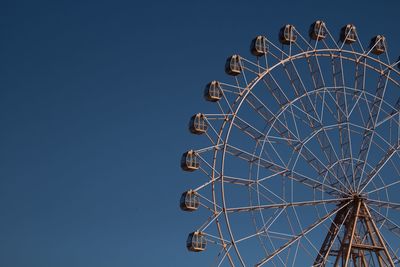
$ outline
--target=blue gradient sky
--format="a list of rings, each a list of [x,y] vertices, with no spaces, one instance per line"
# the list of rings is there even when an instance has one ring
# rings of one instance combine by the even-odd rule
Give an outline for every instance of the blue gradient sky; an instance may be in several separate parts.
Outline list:
[[[225,58],[234,52],[248,54],[249,41],[257,34],[276,36],[280,27],[286,23],[295,24],[299,31],[305,32],[314,20],[322,18],[333,33],[337,33],[343,24],[354,23],[366,44],[373,35],[384,33],[387,38],[392,59],[400,55],[400,39],[398,23],[399,1],[342,1],[189,1],[16,1],[0,2],[0,267],[73,267],[184,266],[209,266],[215,255],[188,253],[185,247],[186,234],[198,225],[197,217],[181,212],[178,207],[179,196],[195,178],[182,172],[179,167],[180,153],[196,144],[196,139],[187,132],[187,121],[192,114],[211,107],[202,100],[202,88],[210,80],[222,77]]]

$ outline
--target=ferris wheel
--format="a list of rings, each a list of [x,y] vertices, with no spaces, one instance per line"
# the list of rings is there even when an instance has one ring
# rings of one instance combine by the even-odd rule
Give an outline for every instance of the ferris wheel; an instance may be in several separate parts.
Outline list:
[[[265,36],[256,36],[250,46],[251,56],[233,55],[226,60],[225,71],[231,77],[229,81],[212,81],[205,87],[204,98],[215,105],[214,112],[194,114],[188,125],[191,133],[203,136],[201,148],[193,148],[182,155],[181,166],[183,170],[197,173],[189,177],[198,185],[181,194],[180,205],[182,210],[196,213],[198,224],[193,226],[193,232],[188,235],[186,245],[189,251],[215,254],[214,266],[400,266],[400,84],[399,59],[391,60],[388,54],[386,38],[382,35],[375,36],[365,45],[359,37],[355,26],[349,23],[342,28],[337,40],[322,21],[316,21],[311,25],[307,36],[303,36],[293,25],[286,25],[281,28],[277,45]]]

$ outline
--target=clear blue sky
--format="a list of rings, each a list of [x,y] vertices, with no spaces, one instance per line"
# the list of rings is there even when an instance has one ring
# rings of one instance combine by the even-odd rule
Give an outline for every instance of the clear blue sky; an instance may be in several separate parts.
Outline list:
[[[249,41],[256,35],[276,36],[282,24],[291,23],[304,33],[315,19],[324,19],[332,32],[338,33],[341,26],[347,23],[354,23],[366,44],[373,35],[384,33],[387,38],[392,59],[400,55],[399,15],[400,5],[398,1],[235,1],[15,1],[0,2],[0,267],[117,267],[140,266],[209,266],[215,255],[188,253],[185,247],[186,236],[196,225],[198,217],[181,212],[178,207],[179,194],[194,183],[195,177],[183,173],[179,167],[180,153],[196,144],[197,137],[191,136],[187,130],[188,119],[193,113],[212,109],[202,99],[202,87],[210,80],[224,76],[223,67],[225,58],[234,52],[248,54]]]

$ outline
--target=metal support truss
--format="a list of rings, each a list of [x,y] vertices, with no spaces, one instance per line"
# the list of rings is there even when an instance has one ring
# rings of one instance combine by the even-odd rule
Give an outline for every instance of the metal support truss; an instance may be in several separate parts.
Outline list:
[[[332,262],[334,267],[343,266],[359,266],[366,267],[371,265],[380,267],[389,266],[394,267],[395,265],[384,240],[367,205],[362,197],[358,196],[354,196],[352,203],[345,208],[340,210],[336,215],[322,245],[318,255],[315,260],[313,266],[329,266]]]

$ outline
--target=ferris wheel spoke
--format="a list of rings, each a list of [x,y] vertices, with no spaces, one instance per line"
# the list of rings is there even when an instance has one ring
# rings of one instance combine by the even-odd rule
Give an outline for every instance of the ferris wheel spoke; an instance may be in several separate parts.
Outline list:
[[[361,192],[365,191],[364,190],[369,184],[376,176],[380,171],[393,156],[394,155],[399,151],[400,147],[400,142],[398,145],[387,150],[387,151],[384,156],[380,159],[378,163],[366,176],[365,180],[361,183],[360,184],[359,188],[361,188],[360,191]]]
[[[320,121],[322,122],[324,118],[328,115],[330,116],[337,121],[339,120],[338,117],[337,112],[341,112],[343,114],[345,113],[342,109],[337,102],[336,95],[338,91],[335,87],[324,87],[314,92],[319,94],[319,97],[322,101],[320,114]],[[331,99],[333,103],[334,107],[331,107],[328,103],[329,99]],[[325,97],[320,96],[320,92],[318,91],[322,91]],[[335,92],[335,95],[332,94],[332,90],[334,94]],[[324,117],[324,114],[328,114],[326,115]],[[334,110],[336,107],[336,111]]]
[[[391,202],[378,200],[371,199],[367,199],[367,203],[374,206],[386,208],[389,208],[393,210],[400,211],[400,203]]]
[[[259,166],[263,167],[276,173],[282,173],[282,176],[287,177],[315,189],[331,194],[335,192],[341,194],[347,194],[347,193],[339,189],[329,185],[330,184],[325,184],[318,181],[303,174],[301,174],[293,170],[289,170],[288,168],[278,165],[275,163],[254,155],[250,153],[227,144],[226,147],[226,152],[241,159],[253,164],[257,164]],[[327,189],[331,189],[331,191],[327,191]]]
[[[305,113],[315,117],[316,117],[319,122],[319,118],[317,112],[316,114],[316,109],[311,100],[309,97],[309,95],[304,86],[304,84],[295,66],[293,61],[289,61],[283,66],[286,75],[288,78],[294,90],[297,97],[303,96],[307,96],[304,98],[300,98],[300,102],[303,109]],[[312,121],[310,121],[310,124],[313,125]]]
[[[400,184],[400,180],[398,180],[396,181],[391,183],[380,187],[378,188],[376,188],[370,191],[366,192],[366,194],[371,194],[379,191],[384,190],[396,185]]]
[[[253,108],[256,113],[260,115],[260,117],[264,119],[267,124],[272,127],[278,132],[280,136],[291,139],[298,139],[298,137],[289,129],[285,123],[281,120],[279,115],[275,115],[272,111],[268,109],[266,105],[256,96],[250,92],[247,96],[246,99],[247,103]],[[282,113],[287,109],[287,105],[281,112]]]
[[[315,253],[319,254],[319,251],[315,246],[309,239],[306,234],[305,236],[304,234],[304,239],[306,239],[306,240],[311,246],[314,250]],[[300,227],[300,229],[304,229],[304,228],[301,223],[299,217],[295,208],[293,207],[292,207],[298,224]]]
[[[318,54],[315,52],[305,58],[307,58],[307,63],[309,67],[310,74],[313,82],[313,90],[320,99],[323,99],[320,95],[320,90],[323,90],[324,93],[328,93],[330,95],[330,91],[325,89],[327,88],[325,81],[318,57]],[[309,103],[310,103],[313,109],[313,112],[319,117],[319,122],[323,123],[322,122],[322,116],[320,115],[318,116],[318,113],[315,102],[313,105],[311,99],[309,99]],[[330,106],[325,102],[323,102],[322,107],[327,109],[328,110],[333,114]],[[300,91],[304,91],[307,92],[307,90],[306,90],[303,82],[300,77],[300,79],[302,88],[300,86]],[[293,62],[293,67],[295,68],[294,64]],[[296,71],[296,72],[298,76],[297,69]]]
[[[282,138],[285,138],[289,146],[295,151],[299,150],[298,143],[300,142],[294,133],[290,131],[286,124],[279,119],[280,115],[275,116],[271,111],[269,111],[267,107],[260,101],[258,99],[255,95],[249,94],[246,100],[250,103],[253,108],[264,117],[268,124],[277,131]],[[327,171],[326,166],[320,162],[317,158],[313,156],[309,153],[304,152],[302,156],[306,159],[307,163],[311,165],[319,174],[323,173]],[[281,115],[288,107],[289,106],[285,106],[281,111]],[[294,139],[297,139],[296,142],[293,142]],[[334,177],[335,175],[333,172],[332,174]],[[313,129],[314,131],[317,129]],[[294,112],[291,113],[294,114]]]
[[[307,117],[311,126],[311,129],[315,130],[316,129],[322,128],[322,122],[316,110],[316,108],[313,104],[310,98],[308,93],[305,88],[304,83],[299,75],[294,63],[291,61],[285,65],[285,71],[297,96],[305,95],[306,97],[299,100],[303,109],[306,114],[310,114]],[[335,157],[338,162],[339,158],[337,154],[327,133],[324,130],[317,135],[317,139],[322,150],[329,164],[333,164]],[[349,182],[342,165],[340,165],[341,169],[343,173],[346,178],[347,182]],[[315,122],[312,118],[313,115],[319,121]]]
[[[262,79],[263,82],[266,86],[269,92],[274,98],[277,103],[281,107],[288,103],[289,101],[288,97],[287,96],[284,91],[273,76],[272,73],[268,72]]]
[[[354,104],[353,110],[350,112],[352,113],[355,110],[356,106],[359,113],[362,125],[367,125],[367,122],[369,115],[371,112],[369,104],[366,93],[365,91],[362,91],[358,100],[359,100],[355,106]],[[366,107],[367,111],[366,114],[364,115],[364,113],[361,108],[361,104],[362,104]],[[362,102],[360,104],[360,100],[364,102]],[[364,128],[364,132],[366,129],[368,128]],[[367,115],[367,118],[364,117]],[[353,114],[349,114],[351,115]]]
[[[292,131],[289,130],[285,119],[284,122],[280,120],[281,114],[290,107],[291,110],[294,105],[288,103],[287,105],[281,108],[280,114],[275,115],[253,94],[249,94],[246,99],[248,101],[255,111],[259,113],[266,121],[273,128],[284,138],[286,138],[288,145],[295,151],[299,150],[296,143],[291,142],[292,139],[297,137]],[[310,127],[318,133],[318,138],[320,141],[321,146],[326,155],[329,154],[332,159],[332,151],[335,155],[336,159],[338,159],[336,152],[334,152],[332,145],[323,128],[320,124],[317,118],[313,118],[315,119],[314,125],[320,125],[323,130],[324,134],[323,136],[322,133],[316,126],[312,127],[312,122],[310,121]],[[327,171],[326,166],[319,161],[316,157],[311,157],[309,152],[301,155],[306,159],[307,163],[311,165],[319,174],[323,174]],[[294,121],[295,127],[298,134],[298,129],[295,118]],[[297,117],[293,111],[289,112],[293,115],[291,116]],[[336,174],[332,173],[332,175],[338,179]],[[305,110],[298,109],[302,112]],[[346,183],[349,183],[348,178]],[[304,113],[308,116],[310,114]],[[330,152],[326,152],[327,149]],[[340,183],[344,183],[341,180]],[[344,181],[346,179],[341,179]]]
[[[308,164],[316,170],[322,178],[325,174],[328,170],[334,178],[335,177],[338,181],[337,175],[333,173],[327,169],[325,165],[307,149],[302,151],[303,144],[297,139],[294,143],[292,139],[297,137],[288,129],[286,124],[279,120],[280,115],[279,115],[267,121],[273,128],[277,130],[280,135],[285,139],[289,147],[293,149],[293,151],[300,151],[302,157],[306,160]],[[319,136],[322,130],[324,130],[322,126],[321,129],[313,129]],[[297,133],[298,131],[297,123],[295,119],[294,121],[295,126]],[[261,111],[263,106],[261,106],[255,109]],[[288,106],[287,106],[282,109],[282,115],[284,110],[286,110]],[[292,110],[293,116],[296,116]],[[251,101],[252,97],[247,100]],[[263,112],[264,115],[268,112]],[[267,110],[266,106],[264,110]],[[254,96],[255,100],[257,98]],[[292,108],[292,105],[289,106]]]
[[[359,56],[356,61],[355,71],[354,84],[354,96],[356,97],[356,101],[355,103],[356,105],[360,97],[360,92],[364,91],[365,89],[365,84],[366,68],[366,64],[367,58],[364,56]]]
[[[350,200],[350,198],[337,198],[335,199],[329,199],[310,201],[295,202],[283,203],[276,204],[262,205],[250,206],[244,207],[226,208],[226,212],[240,212],[257,211],[267,209],[276,209],[292,207],[308,206],[312,205],[312,206],[324,204],[335,203],[339,203],[346,200]]]
[[[228,175],[225,174],[223,177],[223,182],[226,183],[242,185],[246,186],[250,186],[255,183],[256,183],[256,181],[251,179],[236,177]]]
[[[293,107],[298,111],[304,115],[308,117],[308,122],[304,122],[308,125],[313,128],[315,128],[314,126],[315,124],[319,124],[319,119],[313,116],[312,114],[308,113],[300,107],[299,108],[296,104],[292,104],[291,107]],[[295,113],[294,113],[297,118],[301,118]]]
[[[324,78],[319,62],[316,52],[312,54],[307,58],[307,62],[309,67],[309,69],[312,79],[314,87],[314,90],[317,90],[321,88],[325,88],[326,87]]]
[[[364,100],[366,104],[366,107],[368,111],[369,114],[370,112],[370,110],[368,105],[368,101],[366,95],[366,91],[364,90],[355,90],[353,87],[352,90],[354,90],[354,94],[356,99],[354,102],[353,106],[351,107],[349,112],[348,115],[349,119],[351,117],[356,109],[356,106],[360,111],[360,101]],[[363,125],[365,125],[365,120],[363,116],[362,119]]]
[[[261,184],[264,181],[268,180],[272,178],[280,175],[284,175],[287,171],[285,170],[280,171],[282,172],[275,172],[269,175],[258,178],[257,183],[257,184]]]
[[[234,125],[243,132],[250,136],[253,139],[257,142],[258,142],[264,138],[265,136],[265,134],[260,130],[243,119],[242,119],[238,116],[236,116],[234,122],[233,120],[233,125]]]
[[[400,114],[400,97],[399,97],[396,102],[394,106],[392,111],[391,112],[387,114],[388,115],[376,124],[376,128],[380,126],[386,122],[393,119]],[[399,125],[399,122],[397,121],[394,122]]]
[[[272,136],[265,136],[265,134],[260,131],[250,124],[239,117],[237,115],[233,123],[233,124],[243,132],[250,136],[258,144],[266,142],[269,143],[276,156],[277,156],[282,164],[284,164],[282,159],[280,155],[275,148],[273,144],[275,142],[280,139],[283,140],[283,139],[283,138]],[[286,142],[296,142],[296,140],[292,139],[284,139]],[[275,139],[273,140],[271,142],[271,139]]]
[[[354,173],[352,146],[350,130],[349,119],[349,109],[347,104],[348,102],[346,97],[347,95],[345,84],[343,69],[343,62],[342,57],[332,57],[331,63],[332,65],[333,80],[335,88],[337,113],[337,118],[338,124],[343,125],[339,127],[339,141],[341,154],[342,158],[350,158],[350,163],[343,162],[341,165],[343,169],[343,173],[341,179],[342,181],[345,177],[348,181],[350,187],[355,187],[355,183],[351,184],[349,177],[353,177]]]
[[[266,104],[261,101],[256,95],[251,92],[247,95],[246,100],[247,102],[260,117],[264,119],[267,124],[277,130],[278,134],[287,138],[294,138],[298,139],[298,137],[288,128],[287,123],[280,118],[280,114],[283,114],[288,107],[287,105],[281,109],[279,114],[275,114],[268,108]]]
[[[273,212],[273,216],[269,217],[265,222],[263,222],[262,228],[261,226],[257,232],[258,234],[259,235],[268,231],[278,220],[285,211],[285,209],[277,209]],[[273,244],[272,241],[271,244]]]
[[[277,200],[283,202],[284,202],[284,199],[283,199],[272,191],[266,187],[259,183],[258,184],[257,182],[256,187],[255,189],[254,186],[250,187],[252,191],[254,191],[257,195],[258,202],[261,202],[261,198],[262,198],[268,202],[274,203],[275,201],[270,197],[274,197]],[[262,192],[261,189],[265,190],[266,192],[267,193]],[[266,195],[269,194],[271,195]]]
[[[319,117],[321,123],[323,120],[323,112],[325,108],[328,110],[332,117],[336,117],[331,108],[325,100],[325,94],[327,94],[333,99],[331,92],[327,88],[322,70],[319,62],[318,55],[315,53],[307,58],[307,61],[313,82],[314,86],[314,90],[319,98],[320,98],[322,102],[321,107],[321,111]],[[335,80],[337,76],[341,74],[341,72],[333,69],[333,73],[335,88],[337,88]],[[319,90],[323,89],[323,96],[321,97]],[[315,104],[315,113],[318,114],[317,109]],[[336,107],[340,108],[334,100]],[[338,58],[333,58],[332,61],[336,59]]]
[[[290,236],[290,235],[284,233],[280,233],[271,231],[261,231],[263,232],[258,232],[253,234],[247,235],[236,240],[235,241],[236,244],[238,244],[249,239],[260,236],[261,235],[267,235],[272,234],[278,236],[280,236],[281,239],[285,239],[288,240]]]
[[[283,159],[283,158],[279,152],[278,153],[279,147],[278,150],[275,146],[277,145],[277,143],[273,141],[272,142],[268,136],[264,141],[264,145],[268,144],[270,149],[272,150],[278,159],[273,161],[278,162],[279,159],[280,164],[284,166],[288,166],[288,162],[287,164]],[[271,159],[272,158],[269,152],[268,153],[266,149],[263,149],[261,153],[265,155],[269,158]],[[291,158],[290,156],[289,158]]]
[[[355,174],[354,178],[359,187],[361,183],[361,179],[367,162],[372,141],[375,131],[374,131],[376,124],[381,108],[382,100],[385,94],[387,86],[388,79],[390,72],[386,73],[382,73],[379,78],[374,99],[372,103],[371,102],[370,113],[368,119],[366,123],[364,134],[362,139],[360,149],[357,157],[361,160],[356,163],[355,170]]]
[[[268,262],[273,258],[281,253],[293,244],[309,233],[323,223],[345,207],[351,202],[348,203],[335,209],[324,216],[306,228],[299,234],[294,237],[279,248],[271,254],[266,257],[258,262],[255,266],[262,266]]]
[[[290,106],[290,110],[289,112],[291,116],[291,118],[293,122],[295,130],[297,136],[300,136],[300,132],[298,124],[299,123],[295,120],[298,119],[298,115],[297,117],[295,113],[294,114],[293,106]],[[304,123],[306,123],[305,121]]]
[[[302,143],[300,147],[297,148],[299,152],[298,151],[298,156],[302,156],[306,161],[309,165],[310,165],[317,171],[318,175],[321,179],[325,179],[326,176],[329,182],[329,186],[334,187],[335,187],[339,184],[343,186],[343,188],[346,188],[345,184],[344,184],[329,167],[323,164],[317,156],[312,153],[312,151],[307,148],[306,143]]]

